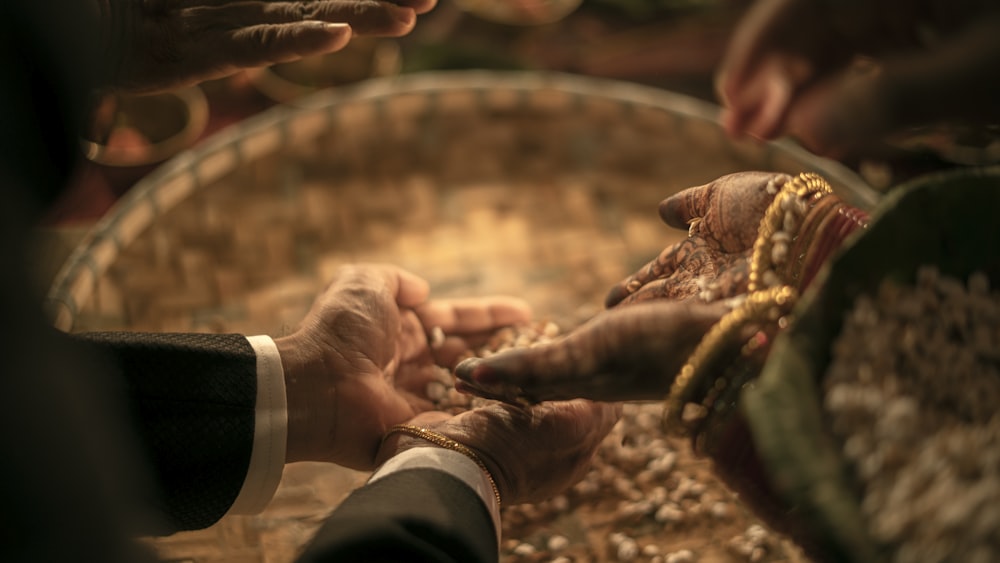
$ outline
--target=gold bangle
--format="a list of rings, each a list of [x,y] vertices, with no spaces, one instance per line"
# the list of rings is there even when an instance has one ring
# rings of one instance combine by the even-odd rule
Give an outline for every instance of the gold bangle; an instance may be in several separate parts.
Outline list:
[[[425,440],[443,448],[455,451],[469,457],[484,472],[493,490],[499,509],[502,505],[498,487],[491,473],[480,457],[472,450],[466,446],[440,433],[421,427],[403,424],[398,424],[389,428],[383,439],[383,443],[392,433],[401,433]]]
[[[758,235],[752,249],[749,278],[749,292],[788,284],[787,280],[782,280],[774,269],[778,264],[772,264],[772,251],[775,243],[772,239],[778,232],[784,232],[787,239],[785,245],[791,244],[799,231],[800,223],[809,209],[821,199],[834,192],[826,180],[814,173],[802,173],[786,182],[766,210],[758,226]]]
[[[720,357],[729,342],[745,327],[754,323],[774,323],[781,326],[781,319],[790,313],[798,298],[798,292],[790,286],[781,286],[751,293],[742,303],[721,318],[706,334],[695,348],[684,365],[675,377],[666,400],[664,419],[665,430],[675,435],[688,435],[683,418],[683,411],[688,402],[694,398],[696,383],[712,376],[708,372],[733,359]]]

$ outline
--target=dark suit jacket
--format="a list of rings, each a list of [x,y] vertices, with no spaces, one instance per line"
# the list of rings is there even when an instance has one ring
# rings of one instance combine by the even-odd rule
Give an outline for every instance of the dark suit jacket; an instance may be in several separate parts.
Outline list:
[[[126,384],[128,402],[142,449],[161,492],[158,507],[172,530],[206,527],[225,514],[237,496],[247,472],[253,440],[256,387],[256,356],[242,335],[107,333],[90,333],[79,337],[107,355]],[[422,469],[399,472],[358,490],[338,507],[305,554],[304,561],[402,561],[457,562],[494,561],[497,557],[495,534],[490,516],[476,493],[455,477],[440,471]]]

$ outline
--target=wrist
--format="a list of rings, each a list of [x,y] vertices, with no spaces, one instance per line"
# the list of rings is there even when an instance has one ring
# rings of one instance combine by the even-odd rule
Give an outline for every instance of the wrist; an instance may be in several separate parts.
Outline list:
[[[376,459],[376,465],[381,466],[394,457],[413,449],[430,447],[459,453],[474,462],[482,472],[489,484],[498,509],[505,498],[510,503],[510,491],[497,464],[487,455],[480,451],[437,431],[425,427],[406,424],[402,424],[391,427],[383,440]]]
[[[331,385],[322,385],[325,366],[321,355],[314,352],[317,348],[296,333],[289,336],[273,339],[281,360],[285,384],[287,412],[287,432],[286,463],[301,461],[325,461],[330,448],[329,443],[332,439],[335,408],[335,388]]]

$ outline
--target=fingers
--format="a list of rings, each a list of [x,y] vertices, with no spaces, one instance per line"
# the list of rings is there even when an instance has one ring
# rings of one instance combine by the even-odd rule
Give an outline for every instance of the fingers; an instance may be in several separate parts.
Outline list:
[[[789,110],[786,129],[789,135],[794,137],[804,146],[815,153],[834,158],[843,158],[854,152],[873,149],[892,128],[888,120],[899,113],[890,109],[895,105],[887,99],[886,93],[894,88],[886,88],[885,79],[892,73],[883,73],[878,66],[862,62],[825,80],[806,88],[797,98]],[[934,101],[926,104],[937,107],[945,103],[943,95],[936,95]],[[907,95],[909,103],[913,103],[914,95]]]
[[[429,294],[429,284],[422,278],[408,271],[393,265],[383,264],[354,264],[342,266],[338,269],[330,286],[345,291],[355,291],[351,288],[377,289],[386,291],[400,307],[413,308],[425,302]]]
[[[646,301],[667,299],[676,300],[683,300],[696,295],[699,291],[699,286],[694,277],[688,274],[675,279],[674,277],[658,280],[642,286],[639,290],[622,300],[619,306],[629,306]]]
[[[727,309],[724,305],[687,302],[658,301],[606,311],[564,338],[545,345],[510,350],[482,359],[468,359],[457,366],[456,375],[463,384],[460,389],[490,398],[512,402],[555,400],[579,397],[607,401],[652,399],[662,397],[669,389],[675,375],[709,327],[717,321]]]
[[[779,73],[762,75],[754,86],[748,89],[753,97],[748,102],[744,109],[742,118],[738,122],[740,129],[734,132],[738,134],[747,134],[758,139],[766,140],[773,139],[781,133],[783,119],[786,114],[792,95],[793,86],[785,75]],[[733,105],[733,111],[739,111],[739,106]]]
[[[715,90],[722,104],[727,107],[732,107],[740,97],[761,58],[767,53],[769,42],[774,39],[774,32],[782,19],[781,14],[787,9],[785,0],[762,0],[752,4],[735,29],[715,78]]]
[[[747,134],[759,139],[772,139],[784,133],[786,116],[792,101],[802,87],[811,79],[813,72],[809,62],[801,56],[794,55],[772,54],[764,59],[756,68],[739,92],[731,94],[727,102],[727,111],[723,123],[728,133],[735,136]]]
[[[428,411],[434,409],[434,404],[427,394],[427,386],[432,382],[441,380],[440,368],[430,364],[406,364],[401,367],[394,380],[394,385],[415,413]]]
[[[528,323],[532,316],[531,307],[521,299],[503,296],[492,297],[439,300],[427,302],[416,309],[417,314],[425,328],[429,330],[438,327],[447,335],[480,333],[494,330],[500,327]]]
[[[429,284],[422,278],[414,274],[402,269],[394,267],[389,267],[394,274],[396,284],[396,301],[399,306],[411,308],[416,307],[426,302],[430,292]]]
[[[525,301],[513,297],[496,296],[480,298],[437,300],[426,303],[417,308],[416,312],[424,329],[431,341],[431,350],[436,364],[452,369],[458,362],[475,345],[486,342],[491,334],[501,327],[527,324],[532,319],[532,310]]]
[[[218,68],[241,67],[250,68],[291,61],[307,56],[337,51],[347,45],[351,37],[352,31],[349,25],[312,21],[298,23],[258,25],[227,32],[214,40],[215,48],[209,56],[219,60]]]
[[[396,4],[413,9],[415,13],[419,15],[424,14],[432,10],[437,5],[437,0],[389,0]]]
[[[411,31],[416,22],[417,11],[406,4],[415,4],[425,11],[429,9],[426,0],[419,2],[394,2],[370,0],[323,0],[308,2],[264,2],[260,1],[238,2],[211,2],[209,6],[204,2],[183,11],[187,29],[196,32],[200,30],[208,31],[217,29],[233,31],[264,25],[296,24],[307,22],[347,23],[360,35],[401,36]]]
[[[812,79],[816,73],[815,65],[824,63],[831,58],[828,52],[839,51],[844,47],[829,39],[829,23],[825,18],[825,9],[815,3],[795,0],[760,0],[752,5],[736,27],[716,76],[715,87],[718,98],[725,109],[721,116],[723,127],[730,135],[737,137],[748,134],[761,139],[773,138],[781,134],[783,121],[790,102],[800,87]]]
[[[646,301],[667,299],[674,300],[683,300],[697,298],[704,302],[710,302],[745,294],[748,290],[749,278],[749,261],[750,249],[742,253],[717,253],[706,247],[699,247],[684,263],[684,271],[666,278],[647,283],[619,303],[618,307],[629,306]]]
[[[704,185],[688,188],[663,200],[659,205],[658,210],[662,220],[669,226],[687,230],[694,220],[701,219],[707,215],[716,190],[715,181]]]
[[[610,308],[616,306],[649,284],[672,275],[679,265],[690,256],[697,242],[691,238],[667,247],[655,258],[629,277],[612,287],[605,299],[605,307]]]

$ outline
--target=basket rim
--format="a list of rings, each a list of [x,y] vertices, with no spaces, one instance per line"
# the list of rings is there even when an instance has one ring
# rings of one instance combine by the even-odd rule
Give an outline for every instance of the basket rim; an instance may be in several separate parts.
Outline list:
[[[690,96],[655,87],[619,80],[556,72],[530,71],[459,70],[425,72],[365,80],[354,85],[320,91],[290,104],[275,106],[221,130],[198,144],[174,156],[134,184],[88,231],[63,263],[51,283],[45,301],[46,314],[54,327],[67,332],[72,330],[82,303],[81,296],[87,297],[122,249],[131,243],[154,221],[192,193],[233,169],[215,170],[210,166],[212,157],[227,156],[237,164],[267,153],[267,146],[253,154],[244,146],[247,140],[275,134],[282,143],[291,135],[289,124],[302,116],[322,114],[342,105],[383,99],[406,94],[425,94],[458,91],[502,90],[527,92],[557,90],[570,95],[607,100],[625,105],[657,108],[679,116],[718,124],[719,106]],[[881,196],[858,175],[838,162],[812,154],[793,142],[782,139],[763,143],[765,154],[781,153],[805,164],[837,185],[844,186],[858,207],[873,208]]]

